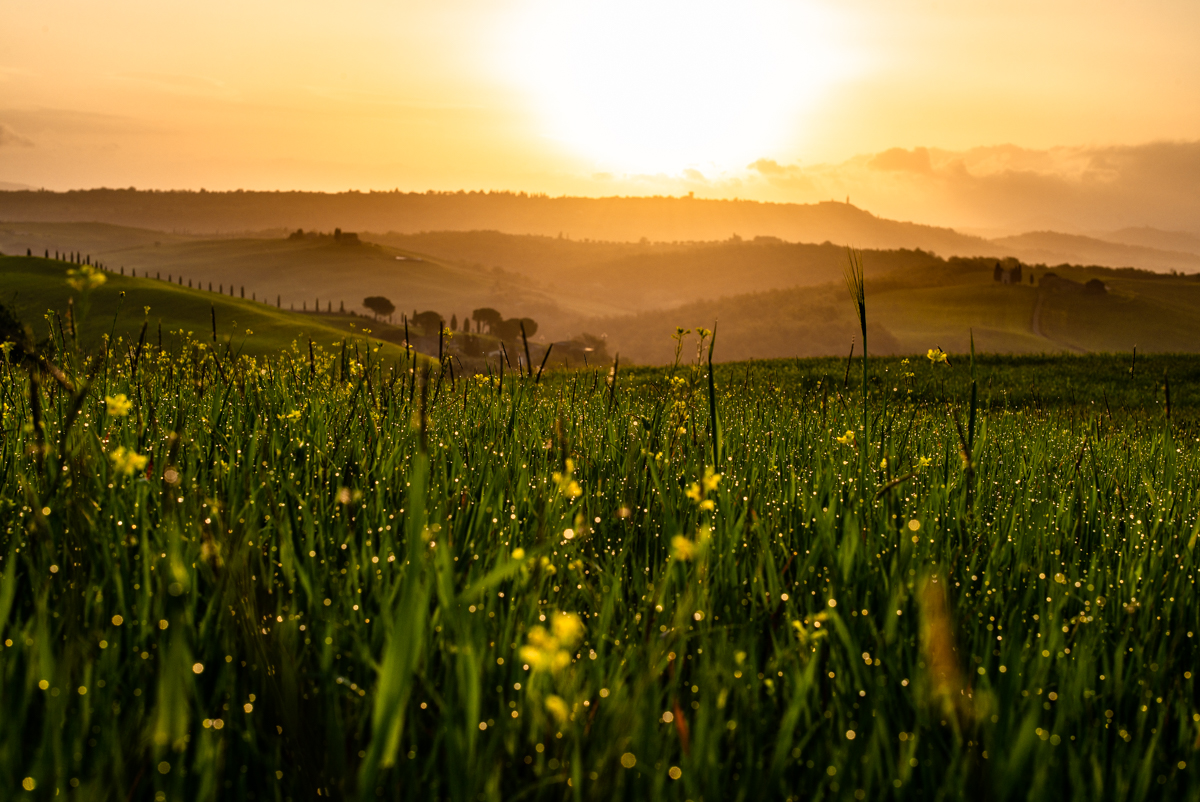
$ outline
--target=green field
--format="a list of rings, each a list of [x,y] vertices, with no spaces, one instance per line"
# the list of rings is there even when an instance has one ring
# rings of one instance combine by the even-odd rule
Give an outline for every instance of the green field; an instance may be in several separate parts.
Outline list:
[[[68,306],[72,302],[76,321],[74,338],[80,347],[91,349],[106,335],[121,338],[126,349],[137,345],[146,324],[145,340],[164,349],[178,349],[190,337],[213,345],[215,320],[215,343],[222,349],[253,356],[273,355],[297,345],[306,351],[309,339],[325,348],[339,347],[347,338],[378,349],[380,358],[393,361],[404,356],[404,347],[372,339],[363,332],[372,329],[372,320],[338,315],[307,315],[293,313],[262,302],[186,288],[163,280],[130,277],[104,273],[105,282],[83,297],[68,284],[69,272],[77,266],[53,259],[0,256],[0,303],[12,310],[22,322],[33,327],[35,339],[44,340],[62,324],[69,337],[72,328]]]
[[[993,280],[992,259],[952,259],[942,262],[931,256],[932,264],[895,268],[865,276],[872,307],[870,339],[874,353],[921,354],[936,344],[949,351],[967,351],[972,334],[980,352],[1020,354],[1098,353],[1195,351],[1200,340],[1200,285],[1196,276],[1175,276],[1093,267],[1026,268],[1022,285],[1004,285]],[[720,322],[727,359],[739,359],[846,354],[859,326],[845,302],[845,288],[831,277],[820,285],[714,298],[669,309],[583,323],[583,329],[608,334],[609,349],[639,363],[660,364],[671,361],[671,335],[677,325],[692,327]],[[1082,285],[1093,278],[1104,282],[1108,291],[1094,296],[1081,292]],[[1041,284],[1048,272],[1074,283],[1057,287]],[[867,251],[862,257],[867,268],[878,255]],[[1029,284],[1029,274],[1039,283]]]
[[[858,327],[845,304],[841,279],[846,250],[834,244],[791,243],[772,238],[710,242],[640,243],[585,242],[555,237],[514,236],[493,231],[446,231],[407,235],[362,235],[379,241],[345,245],[324,237],[290,240],[281,230],[216,239],[91,223],[0,223],[0,248],[20,253],[64,249],[91,254],[119,273],[120,267],[204,286],[231,287],[295,310],[328,309],[364,312],[359,303],[369,295],[385,295],[397,305],[394,324],[413,311],[436,310],[446,321],[461,320],[479,307],[498,308],[505,317],[531,317],[539,323],[534,345],[575,338],[584,333],[605,337],[608,355],[620,354],[624,364],[667,364],[672,359],[674,327],[720,326],[725,360],[846,355]],[[1197,277],[1101,267],[1026,265],[1019,286],[994,281],[995,258],[946,258],[921,250],[875,250],[862,253],[872,310],[870,338],[875,354],[922,354],[935,344],[952,351],[967,351],[972,334],[980,352],[1023,354],[1190,351],[1200,342],[1200,287]],[[1104,294],[1086,294],[1082,286],[1093,278],[1106,284]],[[1040,283],[1050,273],[1066,281],[1053,286]]]
[[[200,287],[236,286],[274,305],[278,299],[283,309],[312,310],[315,303],[364,315],[363,298],[380,294],[394,301],[398,314],[434,310],[446,317],[469,315],[474,308],[491,307],[502,310],[506,316],[530,316],[549,326],[582,316],[618,313],[626,308],[596,293],[573,291],[564,281],[560,290],[551,290],[520,273],[496,269],[493,265],[449,260],[401,247],[364,242],[342,244],[327,236],[291,240],[285,232],[262,232],[232,237],[206,238],[94,223],[0,223],[0,250],[12,254],[78,251],[104,263],[112,272],[178,278]]]
[[[105,800],[492,799],[1186,799],[1199,795],[1195,551],[1200,525],[1200,357],[995,357],[872,361],[864,397],[859,366],[837,359],[718,365],[712,375],[689,338],[679,368],[558,372],[540,381],[447,378],[410,363],[288,350],[267,360],[206,348],[168,338],[139,356],[99,362],[57,328],[45,349],[64,377],[5,364],[0,428],[0,783],[4,798]]]

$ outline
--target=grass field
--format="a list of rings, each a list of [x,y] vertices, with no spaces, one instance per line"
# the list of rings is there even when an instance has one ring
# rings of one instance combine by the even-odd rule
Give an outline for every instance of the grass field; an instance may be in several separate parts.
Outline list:
[[[434,799],[1184,799],[1198,795],[1196,671],[1199,357],[966,358],[872,361],[866,394],[844,359],[718,365],[713,375],[699,356],[674,369],[554,373],[540,381],[445,378],[360,348],[361,360],[328,349],[255,359],[169,339],[134,358],[97,361],[56,330],[50,352],[64,381],[5,363],[0,447],[0,786],[6,799]]]
[[[936,343],[948,351],[967,351],[972,335],[979,351],[1020,354],[1129,352],[1136,346],[1139,353],[1193,350],[1200,337],[1200,283],[1195,276],[1174,276],[1086,267],[1028,268],[1021,285],[1005,285],[994,281],[992,260],[949,260],[943,263],[866,275],[867,292],[872,298],[871,337],[876,352],[894,354],[922,353]],[[583,323],[583,329],[608,334],[609,349],[640,363],[660,364],[671,361],[671,335],[677,325],[692,327],[720,322],[728,359],[846,354],[858,327],[846,304],[842,284],[826,279],[830,283],[705,300],[675,308]],[[1047,272],[1076,284],[1055,290],[1040,284]],[[1091,278],[1105,282],[1108,292],[1093,296],[1079,291]],[[868,266],[875,255],[867,251],[862,258]],[[1034,323],[1040,297],[1040,326]],[[1030,273],[1039,282],[1031,286]]]
[[[83,348],[99,343],[104,334],[123,338],[126,347],[136,346],[146,323],[146,341],[158,346],[160,333],[164,349],[178,349],[190,337],[213,344],[214,314],[217,344],[238,353],[255,356],[275,354],[296,344],[306,349],[308,339],[329,348],[350,336],[364,339],[363,330],[372,328],[370,319],[345,316],[296,314],[259,301],[190,289],[166,281],[104,273],[105,281],[84,299],[78,297],[68,282],[75,265],[54,259],[0,256],[0,277],[3,281],[0,303],[14,310],[22,321],[32,327],[37,340],[50,336],[51,324],[45,316],[49,312],[56,328],[61,320],[69,333],[68,300],[73,301],[77,325],[75,338]],[[403,355],[404,347],[372,340],[372,347],[382,347],[382,358],[395,360]]]
[[[625,309],[600,293],[575,291],[564,280],[559,291],[551,291],[521,273],[493,270],[493,265],[446,260],[407,248],[363,242],[351,245],[337,243],[329,236],[291,241],[284,232],[268,232],[232,237],[204,238],[92,223],[0,223],[0,250],[23,255],[28,247],[36,254],[72,251],[89,254],[119,274],[122,267],[129,273],[182,277],[198,286],[244,286],[247,297],[268,298],[273,305],[278,297],[284,309],[312,309],[315,302],[364,314],[363,298],[380,294],[393,300],[399,312],[436,310],[450,320],[485,306],[502,310],[506,316],[531,316],[549,326],[568,317],[617,313]]]

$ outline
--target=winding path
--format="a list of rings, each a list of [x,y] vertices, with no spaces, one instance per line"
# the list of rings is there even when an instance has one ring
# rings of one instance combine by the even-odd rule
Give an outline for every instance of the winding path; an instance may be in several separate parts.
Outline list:
[[[1046,292],[1046,290],[1039,287],[1034,307],[1032,313],[1030,327],[1033,334],[1048,341],[1065,350],[1078,354],[1087,353],[1087,350],[1062,342],[1045,334],[1041,328],[1041,314]]]

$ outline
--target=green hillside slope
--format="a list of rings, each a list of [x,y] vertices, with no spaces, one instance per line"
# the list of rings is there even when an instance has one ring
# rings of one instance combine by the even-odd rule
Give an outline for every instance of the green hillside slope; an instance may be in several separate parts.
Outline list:
[[[48,312],[61,315],[69,332],[71,323],[66,318],[69,301],[74,303],[80,344],[89,349],[97,347],[103,335],[113,331],[128,342],[137,340],[144,322],[148,323],[147,338],[156,343],[161,329],[164,347],[180,341],[177,332],[191,332],[199,339],[211,341],[214,309],[218,341],[249,355],[270,355],[297,343],[306,349],[309,338],[326,349],[348,338],[381,347],[380,356],[391,361],[403,355],[403,347],[366,337],[363,330],[372,328],[369,319],[293,313],[264,304],[195,290],[162,281],[107,274],[105,283],[86,296],[67,285],[67,273],[74,265],[42,258],[0,257],[0,301],[34,329],[35,337],[44,338],[50,329],[45,317]]]
[[[1194,277],[1176,277],[1101,268],[1040,269],[1032,271],[1036,284],[1010,285],[995,282],[990,260],[952,260],[931,267],[891,272],[866,281],[870,351],[879,354],[922,354],[934,345],[958,354],[968,350],[972,333],[978,351],[1000,353],[1073,353],[1130,351],[1135,345],[1139,352],[1192,352],[1200,350],[1200,282]],[[719,323],[718,352],[724,360],[847,354],[852,338],[862,339],[843,286],[833,282],[820,286],[732,296],[623,317],[588,321],[589,329],[607,335],[609,349],[632,361],[659,365],[673,358],[672,334],[677,325],[691,328]],[[1107,290],[1093,294],[1086,292],[1083,284],[1092,279],[1103,281]]]
[[[76,251],[90,255],[119,273],[121,269],[177,282],[180,276],[196,288],[236,288],[237,293],[299,311],[311,310],[318,301],[322,309],[364,312],[361,301],[368,296],[382,295],[392,300],[399,312],[435,310],[449,320],[485,306],[503,310],[507,316],[532,317],[547,327],[582,316],[620,313],[629,310],[597,296],[577,292],[567,284],[558,291],[547,291],[526,276],[517,273],[439,259],[412,250],[363,242],[344,244],[328,236],[289,239],[284,236],[201,239],[109,225],[61,223],[0,223],[0,251],[22,254],[31,247],[35,254]]]
[[[822,284],[839,279],[847,251],[840,245],[791,243],[767,236],[751,240],[731,239],[719,242],[645,243],[578,242],[548,237],[514,236],[492,231],[470,232],[435,232],[410,235],[385,235],[383,241],[465,264],[490,265],[528,276],[553,291],[569,290],[588,297],[601,298],[624,311],[633,312],[666,308],[724,296]],[[869,274],[916,269],[937,265],[942,261],[929,252],[910,250],[871,251],[865,260]]]

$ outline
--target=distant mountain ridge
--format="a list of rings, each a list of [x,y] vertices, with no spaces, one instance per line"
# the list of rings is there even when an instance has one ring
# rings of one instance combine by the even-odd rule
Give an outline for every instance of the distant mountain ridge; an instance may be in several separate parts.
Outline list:
[[[1146,226],[1140,227],[1126,228],[1100,235],[1099,238],[1112,242],[1164,250],[1200,254],[1200,237],[1187,232],[1177,231],[1166,231]]]
[[[1051,231],[1037,231],[1014,236],[1000,238],[990,241],[1001,251],[1016,256],[1026,262],[1052,265],[1068,263],[1117,267],[1130,266],[1157,272],[1169,272],[1173,270],[1187,273],[1200,272],[1200,254],[1103,240],[1080,235],[1065,234]]]
[[[946,228],[880,218],[847,203],[785,204],[740,200],[709,200],[684,197],[555,197],[506,192],[413,193],[391,192],[349,192],[332,194],[304,192],[152,192],[129,189],[99,189],[67,192],[0,192],[0,220],[11,222],[98,222],[160,230],[212,234],[277,229],[334,229],[403,233],[482,230],[619,242],[655,241],[660,242],[725,240],[735,234],[744,238],[771,236],[794,242],[831,242],[865,248],[919,248],[940,253],[976,253],[987,249],[987,241]]]
[[[0,222],[100,223],[169,232],[227,236],[234,233],[304,230],[375,232],[379,241],[436,233],[493,232],[501,235],[549,238],[588,247],[610,246],[609,259],[619,259],[632,244],[663,246],[767,237],[791,243],[826,243],[875,250],[919,250],[945,257],[1014,257],[1031,264],[1081,264],[1191,273],[1200,271],[1200,238],[1185,233],[1126,228],[1100,238],[1044,231],[994,239],[964,234],[948,228],[882,218],[847,203],[786,204],[739,200],[710,200],[687,197],[554,197],[507,192],[243,192],[141,191],[134,189],[98,189],[66,192],[0,191]],[[563,247],[556,250],[568,262],[597,262],[598,253]],[[547,254],[552,246],[543,241],[535,250]],[[496,263],[483,255],[471,261]]]

